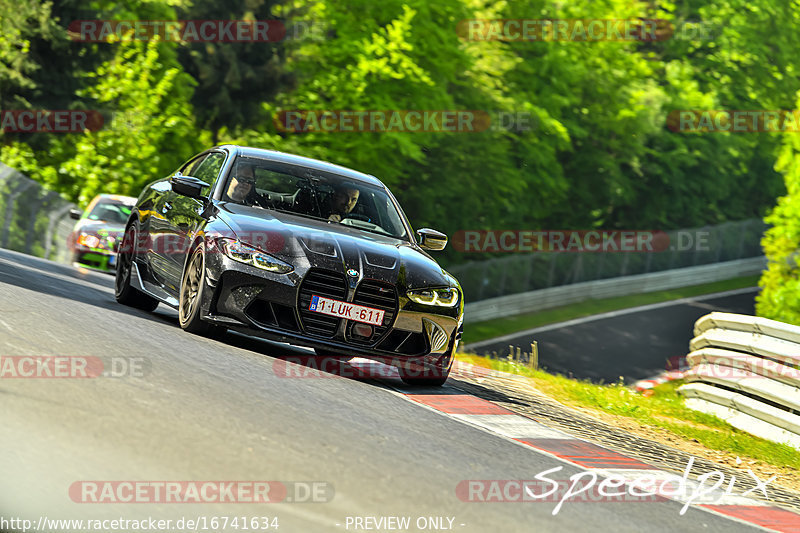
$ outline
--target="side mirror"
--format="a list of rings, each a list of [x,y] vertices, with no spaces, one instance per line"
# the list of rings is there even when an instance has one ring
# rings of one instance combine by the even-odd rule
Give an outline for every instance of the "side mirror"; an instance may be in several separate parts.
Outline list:
[[[210,186],[209,184],[195,177],[176,174],[170,178],[170,183],[173,191],[181,195],[196,199],[202,199],[202,189]]]
[[[417,230],[417,235],[420,247],[424,249],[435,251],[443,250],[446,246],[448,240],[446,235],[438,231],[428,228],[425,228]]]
[[[69,212],[69,216],[71,219],[78,220],[81,218],[83,212],[79,209],[70,209]]]

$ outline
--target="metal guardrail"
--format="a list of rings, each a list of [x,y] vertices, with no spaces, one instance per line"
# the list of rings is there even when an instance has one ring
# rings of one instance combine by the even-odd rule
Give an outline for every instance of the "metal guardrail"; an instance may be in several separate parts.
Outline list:
[[[68,215],[70,209],[76,206],[12,168],[0,162],[0,248],[5,248],[45,258],[64,263],[69,261],[69,251],[67,245],[68,236],[75,224]]]
[[[763,438],[800,449],[800,327],[763,318],[736,314],[714,312],[700,318],[695,324],[694,335],[687,358],[690,368],[684,376],[688,383],[679,388],[689,407],[721,418],[738,428]]]
[[[669,237],[670,249],[658,252],[605,252],[587,253],[563,252],[543,252],[520,254],[512,253],[506,256],[454,265],[446,269],[460,281],[467,302],[476,302],[508,295],[524,293],[561,286],[710,264],[724,263],[763,255],[760,242],[767,225],[760,219],[754,218],[698,228],[672,230],[665,232]]]
[[[516,294],[465,304],[465,323],[472,323],[525,313],[539,311],[591,299],[607,298],[676,288],[724,280],[742,276],[759,274],[766,266],[766,257],[758,257],[726,262],[616,278],[579,283]]]

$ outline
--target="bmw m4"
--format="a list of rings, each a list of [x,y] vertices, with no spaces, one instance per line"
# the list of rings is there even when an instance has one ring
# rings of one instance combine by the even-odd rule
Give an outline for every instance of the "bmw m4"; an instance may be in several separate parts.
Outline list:
[[[232,330],[315,349],[319,356],[347,359],[356,356],[375,359],[397,367],[404,382],[416,385],[442,385],[447,378],[462,331],[464,301],[460,284],[427,253],[445,248],[447,236],[430,228],[413,231],[398,202],[384,184],[375,177],[326,162],[264,149],[228,145],[212,148],[190,159],[171,175],[149,184],[139,197],[126,224],[117,262],[115,291],[117,302],[151,311],[161,302],[178,310],[180,328],[198,334]]]

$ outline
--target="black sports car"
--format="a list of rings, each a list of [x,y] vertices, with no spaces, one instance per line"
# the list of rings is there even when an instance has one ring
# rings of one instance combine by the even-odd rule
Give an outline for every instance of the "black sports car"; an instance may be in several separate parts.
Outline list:
[[[440,385],[446,380],[462,330],[463,293],[456,279],[440,267],[424,250],[442,250],[448,237],[431,229],[419,229],[415,236],[395,197],[377,178],[337,165],[275,151],[227,145],[209,149],[183,164],[173,175],[150,184],[142,192],[128,220],[119,253],[115,289],[117,302],[152,311],[161,302],[178,309],[181,328],[200,335],[229,328],[271,339],[314,348],[319,356],[341,358],[366,357],[395,365],[406,384]]]

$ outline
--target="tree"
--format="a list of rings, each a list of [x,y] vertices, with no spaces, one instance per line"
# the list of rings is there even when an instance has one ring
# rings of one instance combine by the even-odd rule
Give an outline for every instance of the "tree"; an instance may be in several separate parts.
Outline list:
[[[93,82],[82,95],[99,108],[112,109],[111,120],[99,131],[85,131],[76,141],[67,136],[53,141],[50,153],[34,152],[18,142],[3,149],[2,160],[29,173],[37,180],[83,205],[100,192],[137,195],[145,184],[168,174],[180,163],[210,143],[209,135],[196,131],[190,103],[193,81],[177,64],[173,47],[154,39],[148,42],[126,41],[120,43],[113,58],[88,75]]]
[[[762,290],[756,299],[756,313],[760,316],[795,324],[800,324],[800,237],[800,139],[795,131],[784,135],[780,155],[775,168],[783,174],[788,194],[778,199],[777,203],[765,219],[772,227],[767,230],[761,242],[768,261],[768,265],[759,282]],[[798,93],[798,104],[800,104],[800,93]]]
[[[291,83],[291,78],[283,67],[283,43],[279,40],[272,42],[199,42],[186,43],[180,47],[178,57],[185,71],[193,77],[197,84],[192,100],[198,125],[211,132],[213,141],[216,145],[220,129],[232,129],[252,127],[268,118],[262,107],[263,102],[271,100],[279,90]],[[272,0],[239,0],[221,3],[214,0],[201,0],[179,11],[180,16],[197,20],[276,20],[272,10],[276,2]]]

